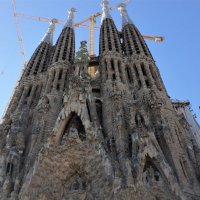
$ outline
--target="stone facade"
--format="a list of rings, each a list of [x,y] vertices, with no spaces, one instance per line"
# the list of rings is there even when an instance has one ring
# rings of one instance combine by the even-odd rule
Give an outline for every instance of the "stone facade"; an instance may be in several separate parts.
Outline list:
[[[0,128],[1,139],[0,144],[0,199],[5,200],[111,200],[170,200],[194,200],[200,199],[200,147],[191,129],[187,125],[187,120],[183,121],[167,93],[158,69],[146,44],[140,33],[128,16],[126,9],[122,3],[119,7],[122,17],[122,29],[120,35],[109,12],[108,2],[104,1],[99,45],[100,49],[99,56],[89,58],[86,48],[86,43],[82,42],[81,47],[75,56],[75,43],[74,30],[72,25],[75,9],[70,9],[68,19],[55,45],[52,42],[55,21],[52,22],[47,33],[38,47],[35,51],[23,73],[9,105]],[[86,72],[91,67],[97,72],[91,76]]]

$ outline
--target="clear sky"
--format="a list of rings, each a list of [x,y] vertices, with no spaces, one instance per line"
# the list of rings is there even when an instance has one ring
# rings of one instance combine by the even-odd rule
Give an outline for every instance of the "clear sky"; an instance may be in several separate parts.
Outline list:
[[[186,100],[190,101],[195,114],[200,122],[200,93],[199,89],[200,81],[200,66],[199,62],[200,54],[200,0],[130,0],[127,6],[130,16],[143,35],[161,35],[165,37],[164,43],[157,43],[150,41],[146,41],[161,73],[163,79],[169,94],[173,99]],[[21,72],[23,64],[23,60],[20,53],[14,21],[13,13],[10,0],[0,0],[1,9],[0,16],[0,24],[1,28],[0,39],[0,117],[2,116],[8,103]],[[94,0],[20,0],[16,0],[17,12],[31,15],[51,18],[66,19],[67,11],[70,7],[75,7],[77,11],[75,18],[75,22],[80,21],[101,10],[100,1]],[[26,57],[29,59],[46,31],[49,23],[30,20],[20,18],[20,24]],[[81,40],[88,40],[88,33],[87,29],[80,28],[76,28],[76,48],[78,49]],[[110,12],[119,30],[121,28],[121,19],[117,9]],[[54,42],[55,42],[63,26],[58,24],[55,33]],[[97,55],[98,53],[98,31],[96,31],[95,42],[95,49]],[[110,0],[110,5],[116,5],[121,0]],[[98,19],[96,26],[100,25],[100,19]]]

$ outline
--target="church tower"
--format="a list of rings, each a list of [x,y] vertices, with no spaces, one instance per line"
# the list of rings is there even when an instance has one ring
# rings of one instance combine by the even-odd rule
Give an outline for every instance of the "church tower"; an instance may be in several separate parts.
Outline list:
[[[11,195],[14,200],[16,195],[17,196],[22,179],[23,175],[25,171],[24,163],[28,160],[28,155],[31,148],[32,133],[35,110],[37,109],[37,105],[44,91],[46,75],[50,61],[53,49],[53,34],[55,27],[56,20],[54,18],[50,23],[49,27],[47,32],[36,49],[26,67],[23,72],[16,88],[15,89],[13,96],[5,114],[3,123],[1,125],[1,166],[0,170],[1,176],[2,195],[1,198],[6,200],[7,194]]]
[[[79,49],[75,54],[75,34],[73,23],[75,8],[69,9],[68,18],[54,46],[53,43],[53,36],[56,20],[52,20],[46,34],[33,54],[20,79],[10,103],[0,128],[1,139],[0,144],[0,198],[4,200],[91,200],[95,199],[106,200],[130,200],[134,199],[155,200],[186,200],[200,199],[200,148],[187,121],[178,115],[177,107],[169,97],[151,53],[141,34],[128,15],[127,10],[123,3],[118,6],[122,20],[122,30],[118,30],[109,12],[108,1],[104,0],[101,5],[103,10],[100,30],[99,45],[99,57],[90,57],[87,51],[86,41],[82,41]],[[97,74],[92,76],[87,72],[91,66]]]

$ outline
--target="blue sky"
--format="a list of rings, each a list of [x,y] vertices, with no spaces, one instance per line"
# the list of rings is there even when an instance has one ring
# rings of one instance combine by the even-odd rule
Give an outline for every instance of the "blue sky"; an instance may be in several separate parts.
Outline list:
[[[200,46],[200,0],[130,0],[127,6],[128,11],[130,16],[143,35],[161,35],[165,37],[164,43],[157,43],[150,41],[146,41],[153,55],[169,94],[173,99],[186,100],[190,101],[195,114],[200,122],[200,94],[199,90],[200,80],[200,68],[199,64],[200,52],[199,48]],[[23,62],[18,43],[11,4],[9,0],[0,0],[1,9],[0,16],[1,31],[0,36],[0,53],[1,57],[0,62],[0,117],[2,116],[8,103],[20,74],[22,70]],[[37,16],[51,18],[66,19],[67,11],[70,7],[75,7],[77,11],[74,22],[78,22],[94,13],[101,11],[100,1],[94,0],[20,0],[16,0],[17,12]],[[20,24],[26,57],[29,59],[46,31],[48,27],[48,23],[24,19],[20,18]],[[78,49],[81,40],[88,40],[88,29],[76,28],[76,48]],[[117,9],[110,12],[118,28],[121,29],[121,20]],[[55,33],[54,42],[55,42],[63,26],[58,24]],[[98,53],[98,31],[96,31],[95,40],[95,49],[97,55]],[[120,2],[120,0],[110,0],[110,6],[114,5]],[[98,19],[96,27],[100,25],[100,19]]]

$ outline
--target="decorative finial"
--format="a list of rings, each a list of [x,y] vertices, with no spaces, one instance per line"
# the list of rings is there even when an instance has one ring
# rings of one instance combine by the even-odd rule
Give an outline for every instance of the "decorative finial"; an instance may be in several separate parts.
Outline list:
[[[58,22],[57,19],[53,18],[49,23],[51,25],[49,25],[47,33],[46,33],[41,41],[41,42],[45,42],[49,44],[52,44],[53,46],[53,34],[55,30],[55,24]]]
[[[112,19],[112,18],[109,12],[109,6],[108,8],[109,2],[106,0],[104,0],[101,4],[103,13],[102,14],[101,22],[102,24],[103,20],[107,18]]]
[[[123,3],[122,3],[118,5],[118,9],[120,12],[121,17],[122,15],[122,27],[123,27],[128,24],[133,24],[133,23],[129,16],[128,15],[126,7],[127,6]]]
[[[73,24],[74,14],[76,11],[76,9],[74,8],[72,8],[68,10],[68,18],[66,23],[65,24],[64,28],[67,27],[73,28]]]

